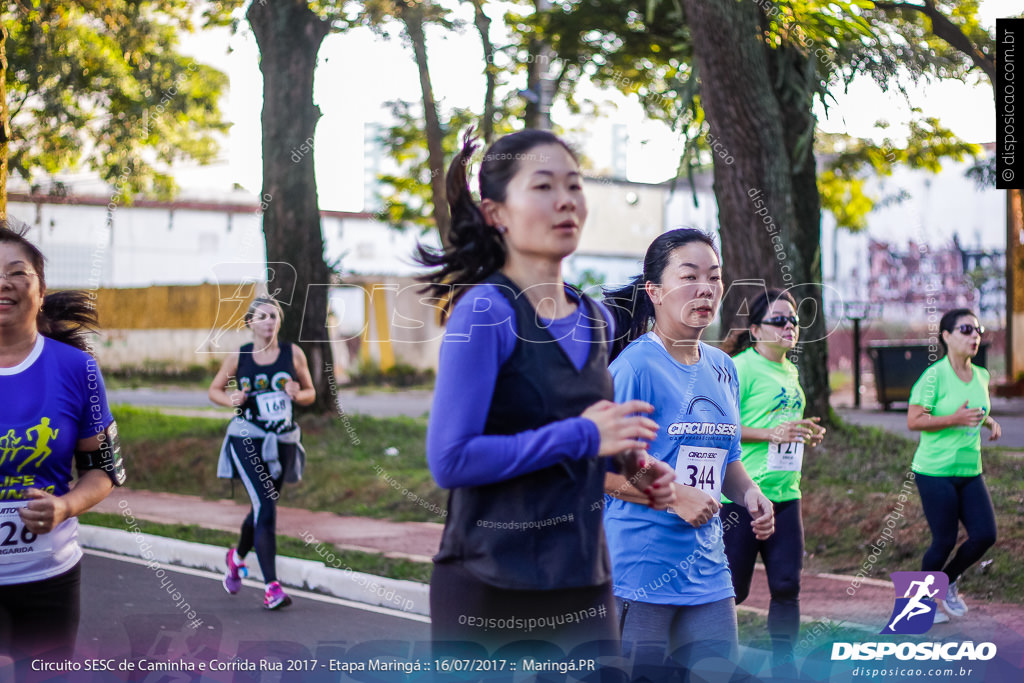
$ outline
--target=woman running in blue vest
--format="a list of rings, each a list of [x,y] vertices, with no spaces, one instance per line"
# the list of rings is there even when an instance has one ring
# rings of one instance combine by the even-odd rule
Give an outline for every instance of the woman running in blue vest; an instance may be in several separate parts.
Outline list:
[[[441,254],[421,247],[420,262],[436,268],[427,290],[438,296],[448,317],[427,437],[427,460],[437,484],[450,490],[446,523],[431,581],[430,600],[435,654],[458,652],[456,641],[492,649],[521,640],[547,640],[565,651],[584,642],[617,640],[609,564],[601,518],[604,475],[613,455],[642,491],[646,503],[662,509],[672,501],[672,471],[659,463],[643,469],[645,444],[656,436],[656,424],[642,415],[651,407],[639,401],[615,405],[607,363],[611,337],[607,310],[562,281],[562,261],[576,249],[587,213],[578,161],[567,145],[549,131],[525,130],[500,138],[485,152],[480,170],[480,203],[474,202],[467,183],[467,168],[475,146],[468,138],[447,173],[447,193],[452,217],[451,246]]]
[[[288,606],[292,601],[281,587],[276,574],[276,503],[284,483],[300,481],[304,467],[305,453],[300,441],[301,431],[293,419],[292,404],[309,405],[315,401],[315,391],[304,353],[297,345],[277,341],[283,315],[280,305],[273,298],[257,297],[250,305],[244,319],[254,339],[226,358],[210,386],[209,397],[216,404],[235,408],[235,417],[230,421],[218,464],[218,478],[241,478],[253,506],[242,525],[237,548],[229,548],[226,557],[227,570],[223,582],[226,591],[233,595],[239,592],[246,569],[244,559],[250,550],[255,549],[265,584],[264,608],[272,610]],[[233,379],[237,387],[229,393],[228,386]]]
[[[108,406],[102,375],[88,348],[88,332],[97,328],[96,313],[86,292],[77,291],[46,292],[43,254],[27,239],[0,220],[0,395],[3,406],[0,416],[0,525],[5,532],[0,549],[0,653],[13,658],[18,680],[25,680],[39,659],[65,661],[73,656],[79,623],[82,550],[78,541],[78,516],[107,497],[113,488],[125,481],[115,423]],[[73,469],[79,474],[72,489]]]
[[[680,668],[699,672],[704,658],[733,658],[738,646],[733,586],[723,544],[723,524],[737,524],[737,519],[722,520],[718,514],[722,494],[742,503],[751,515],[750,527],[758,539],[768,538],[774,531],[772,506],[741,465],[737,370],[727,354],[702,342],[700,337],[716,316],[723,293],[722,274],[717,249],[709,236],[695,229],[677,229],[658,236],[647,250],[643,273],[624,288],[606,293],[605,303],[613,308],[625,347],[611,364],[617,402],[644,401],[655,406],[651,417],[660,428],[648,452],[675,470],[676,504],[670,512],[639,505],[639,492],[622,475],[608,473],[606,487],[609,496],[605,518],[624,653],[634,663],[633,676],[662,680]]]

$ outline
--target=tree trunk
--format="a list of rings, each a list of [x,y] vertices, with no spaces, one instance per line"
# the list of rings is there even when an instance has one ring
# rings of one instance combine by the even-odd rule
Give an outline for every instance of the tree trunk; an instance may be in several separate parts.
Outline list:
[[[828,420],[830,414],[827,333],[826,319],[823,303],[821,257],[821,207],[813,145],[815,122],[811,89],[796,86],[815,82],[815,62],[799,50],[784,47],[770,52],[770,62],[776,65],[772,77],[781,107],[786,146],[791,160],[792,193],[796,222],[792,231],[784,237],[794,279],[785,285],[798,303],[798,313],[801,319],[801,343],[792,357],[799,367],[801,383],[805,391],[807,402],[804,413]]]
[[[792,288],[803,321],[814,321],[804,331],[798,359],[808,402],[808,413],[828,419],[827,353],[825,347],[823,314],[820,303],[820,211],[811,144],[797,166],[790,159],[795,139],[806,131],[810,115],[810,99],[780,100],[773,72],[781,66],[774,62],[785,55],[773,55],[759,38],[761,17],[756,2],[682,0],[702,84],[701,102],[713,135],[720,140],[727,154],[714,158],[714,189],[718,204],[726,293],[722,307],[722,337],[734,329],[746,329],[746,304],[767,287]]]
[[[450,218],[445,187],[445,156],[443,146],[444,131],[441,126],[433,93],[427,58],[424,29],[424,6],[419,3],[399,3],[401,17],[412,45],[418,70],[424,111],[425,130],[427,141],[429,166],[431,170],[431,185],[433,201],[433,216],[442,244],[449,245]]]
[[[485,146],[490,144],[493,138],[496,113],[495,101],[496,81],[497,68],[494,63],[495,50],[489,35],[491,21],[484,12],[482,0],[471,0],[474,7],[474,21],[480,36],[485,60],[485,72],[486,86],[483,111],[480,128]]]
[[[0,21],[0,222],[7,219],[7,194],[6,187],[8,172],[8,155],[11,133],[9,108],[7,100],[6,79],[8,64],[6,54],[6,43],[8,35],[7,26]]]
[[[329,30],[329,24],[311,11],[304,0],[274,0],[274,2],[252,2],[246,15],[260,48],[260,68],[263,75],[262,143],[263,149],[263,228],[266,242],[268,289],[281,303],[285,310],[281,339],[298,342],[306,353],[317,394],[316,408],[334,410],[332,353],[327,333],[327,286],[330,282],[330,272],[324,261],[313,152],[315,129],[322,112],[313,101],[314,74],[319,46]]]

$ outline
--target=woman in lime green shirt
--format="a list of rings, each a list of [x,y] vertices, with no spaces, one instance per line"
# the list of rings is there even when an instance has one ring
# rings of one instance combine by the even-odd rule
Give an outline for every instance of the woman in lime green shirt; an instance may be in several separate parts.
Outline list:
[[[738,605],[748,596],[757,555],[763,557],[771,598],[768,616],[768,629],[772,640],[774,665],[785,665],[792,661],[793,648],[799,628],[799,592],[804,544],[800,500],[800,473],[805,447],[820,444],[825,431],[817,417],[804,418],[805,395],[800,385],[797,367],[785,357],[796,346],[800,330],[794,300],[786,291],[772,289],[758,296],[750,305],[750,329],[740,335],[731,351],[738,372],[743,466],[773,504],[776,520],[776,534],[765,540],[758,540],[751,531],[745,506],[727,503],[721,513],[723,520],[740,519],[725,530],[725,543]]]
[[[1001,437],[1001,426],[990,416],[989,373],[983,368],[974,366],[971,359],[977,354],[984,329],[970,309],[955,309],[944,314],[939,323],[941,342],[947,354],[927,369],[913,386],[908,413],[908,429],[923,432],[911,466],[921,497],[923,510],[932,533],[932,542],[922,560],[922,571],[944,571],[949,577],[949,587],[943,605],[950,616],[963,616],[968,608],[959,594],[957,580],[965,570],[979,560],[996,539],[995,514],[982,474],[980,429],[982,425],[991,430],[989,441]],[[951,560],[947,561],[956,544],[960,521],[969,535]]]

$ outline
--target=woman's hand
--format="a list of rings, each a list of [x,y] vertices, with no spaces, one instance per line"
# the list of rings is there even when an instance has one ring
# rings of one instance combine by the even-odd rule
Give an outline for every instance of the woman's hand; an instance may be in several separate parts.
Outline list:
[[[676,498],[676,503],[673,507],[673,511],[692,526],[696,528],[708,523],[721,507],[721,504],[708,494],[697,488],[680,484],[674,483]]]
[[[1001,427],[995,419],[989,416],[984,423],[992,431],[988,440],[992,441],[998,440],[1001,436]]]
[[[774,533],[774,510],[772,502],[766,498],[757,486],[749,487],[743,497],[745,505],[752,519],[751,525],[756,539],[765,540]]]
[[[966,401],[956,412],[948,417],[952,425],[971,427],[975,427],[979,425],[985,417],[985,411],[981,408],[968,408],[968,401]]]
[[[238,390],[231,392],[228,396],[231,406],[236,408],[242,406],[245,402],[247,398],[247,392]]]
[[[648,498],[647,505],[653,509],[660,510],[667,509],[675,504],[676,499],[673,484],[675,473],[674,469],[659,459],[651,457],[644,450],[636,449],[624,454],[623,473],[626,477],[628,482],[636,489],[643,492]]]
[[[284,390],[285,392],[291,400],[295,401],[301,389],[299,382],[292,380],[290,380],[285,383]]]
[[[798,442],[813,446],[821,442],[826,430],[818,424],[821,418],[815,417],[783,422],[771,430],[770,443],[785,443]]]
[[[48,533],[71,515],[66,501],[62,498],[36,488],[28,488],[25,496],[31,500],[26,506],[18,510],[19,514],[29,531],[36,534],[43,534]]]
[[[651,413],[654,409],[652,405],[643,401],[634,400],[619,404],[606,400],[602,400],[588,407],[580,416],[591,420],[597,426],[600,437],[599,456],[610,456],[638,449],[645,450],[649,441],[655,439],[657,435],[658,425],[652,420],[635,413]]]

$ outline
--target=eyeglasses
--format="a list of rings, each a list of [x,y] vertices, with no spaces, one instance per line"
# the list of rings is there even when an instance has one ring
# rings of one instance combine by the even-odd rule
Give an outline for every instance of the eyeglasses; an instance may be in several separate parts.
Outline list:
[[[962,324],[956,327],[960,332],[966,336],[969,336],[973,334],[976,330],[980,336],[984,335],[986,331],[984,327],[980,325],[976,326],[969,324]]]
[[[784,327],[787,322],[791,324],[795,327],[799,326],[799,318],[796,316],[773,316],[775,317],[763,319],[761,322],[762,325],[769,325],[779,327]]]
[[[30,277],[38,274],[34,271],[25,269],[20,269],[7,272],[0,272],[0,279],[5,279],[13,285],[24,285],[28,284]]]

